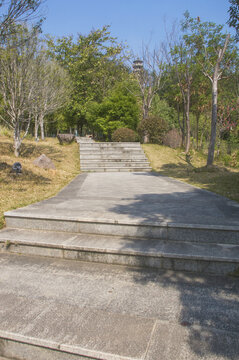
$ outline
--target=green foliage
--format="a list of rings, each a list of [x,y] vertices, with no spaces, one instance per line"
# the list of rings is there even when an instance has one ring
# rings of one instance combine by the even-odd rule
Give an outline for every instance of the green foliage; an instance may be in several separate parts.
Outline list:
[[[165,100],[161,100],[159,96],[157,95],[156,94],[152,102],[151,113],[153,115],[161,118],[168,124],[169,128],[171,128],[178,127],[177,118],[177,114],[174,108],[168,105],[167,101]]]
[[[169,127],[167,123],[161,118],[157,116],[152,115],[147,118],[148,119],[143,119],[140,123],[138,127],[138,132],[141,138],[142,142],[144,137],[146,134],[149,138],[149,142],[155,144],[162,144],[164,136],[169,129]]]
[[[89,104],[87,115],[87,120],[89,125],[93,132],[99,133],[97,135],[103,135],[103,138],[110,140],[113,132],[118,128],[127,127],[133,130],[135,130],[137,127],[139,119],[139,108],[136,97],[132,93],[129,88],[130,84],[124,82],[117,85],[113,90],[109,96],[105,97],[105,99],[100,103],[93,102]]]
[[[236,30],[236,37],[238,41],[239,39],[239,1],[237,0],[229,0],[230,5],[231,3],[229,10],[228,9],[229,16],[228,25]]]
[[[68,111],[75,120],[75,126],[80,130],[87,122],[87,115],[89,106],[92,107],[92,102],[100,103],[117,82],[122,80],[128,72],[121,59],[120,54],[122,50],[122,46],[110,35],[109,26],[105,26],[101,29],[93,30],[87,35],[78,35],[77,41],[73,41],[73,37],[63,37],[55,41],[51,38],[48,39],[49,52],[52,57],[56,58],[62,66],[66,68],[70,75],[73,86],[73,92],[70,103],[68,105]]]
[[[223,32],[223,25],[218,25],[212,22],[202,22],[196,18],[192,18],[187,11],[184,15],[184,19],[182,23],[182,29],[185,33],[183,37],[186,45],[192,50],[196,57],[199,65],[204,74],[206,74],[212,78],[220,49],[223,49],[227,35],[227,34]],[[228,74],[228,71],[232,70],[235,64],[236,55],[237,51],[235,44],[235,39],[231,37],[224,55],[222,60],[220,63],[220,69],[223,74]]]
[[[131,129],[127,128],[119,128],[113,132],[112,137],[112,141],[115,142],[134,142],[138,141],[138,136],[136,132]]]

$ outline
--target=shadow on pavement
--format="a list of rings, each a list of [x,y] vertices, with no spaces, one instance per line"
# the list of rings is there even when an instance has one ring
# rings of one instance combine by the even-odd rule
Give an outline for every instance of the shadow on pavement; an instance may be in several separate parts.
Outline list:
[[[191,351],[199,358],[207,359],[209,357],[235,360],[239,358],[239,344],[238,340],[239,328],[239,315],[238,311],[239,305],[239,279],[226,277],[208,276],[202,276],[184,272],[158,272],[154,270],[150,270],[130,269],[134,274],[134,281],[141,284],[154,283],[159,283],[165,288],[174,288],[178,290],[181,307],[180,316],[178,320],[178,325],[187,329],[187,343]]]
[[[129,268],[133,273],[134,282],[142,284],[160,284],[165,288],[173,288],[178,290],[181,306],[180,316],[178,320],[178,326],[187,331],[187,343],[191,352],[195,355],[195,359],[201,358],[205,359],[213,357],[214,358],[239,360],[239,344],[238,340],[239,332],[239,279],[230,277],[195,275],[191,273],[166,271],[147,270],[143,268]],[[128,205],[121,204],[113,206],[110,211],[117,214],[126,214],[129,218],[136,219],[143,215],[144,219],[140,224],[162,221],[198,224],[239,225],[239,207],[235,207],[225,198],[192,187],[184,192],[178,192],[163,194],[147,194],[147,188],[144,194],[136,196]],[[128,244],[133,248],[140,246],[136,242],[128,240]],[[147,176],[162,176],[150,172]],[[169,179],[173,184],[176,180]],[[135,175],[140,176],[140,173]]]

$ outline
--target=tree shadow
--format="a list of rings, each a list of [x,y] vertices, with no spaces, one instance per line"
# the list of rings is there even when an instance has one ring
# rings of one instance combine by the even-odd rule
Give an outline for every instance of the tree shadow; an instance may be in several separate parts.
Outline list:
[[[120,203],[110,208],[110,211],[121,215],[123,214],[132,219],[142,219],[141,224],[166,221],[170,223],[197,224],[216,225],[229,225],[227,226],[239,225],[239,207],[236,202],[231,201],[224,197],[211,192],[206,191],[178,181],[171,178],[165,177],[160,174],[154,173],[135,173],[134,176],[141,176],[160,177],[166,181],[169,186],[164,192],[154,193],[145,193],[134,197],[130,203]]]
[[[177,325],[187,329],[187,343],[192,353],[199,358],[207,358],[214,356],[236,360],[239,355],[238,335],[239,331],[239,279],[229,277],[194,274],[189,272],[178,272],[157,270],[145,268],[145,260],[138,255],[138,264],[143,267],[129,269],[133,274],[134,282],[141,284],[160,284],[163,288],[176,289],[179,295],[181,310]],[[110,211],[115,214],[124,214],[132,220],[138,220],[139,226],[163,222],[171,223],[204,224],[212,225],[214,220],[216,225],[239,225],[239,207],[233,207],[231,202],[221,196],[198,189],[186,184],[182,184],[183,191],[179,191],[164,193],[146,193],[136,196],[126,204],[122,202],[111,207]],[[125,237],[126,244],[121,249],[131,248],[140,251],[147,239],[130,239]],[[157,245],[157,239],[152,240],[148,234],[150,245],[146,248],[153,254]],[[156,173],[134,173],[135,176],[161,177],[163,175]],[[173,185],[179,182],[168,177],[167,181]],[[167,246],[167,240],[163,240],[162,248]],[[142,228],[135,236],[142,236]]]
[[[205,166],[197,168],[192,165],[182,163],[176,164],[169,163],[171,164],[164,164],[160,169],[159,174],[167,176],[174,177],[183,181],[188,181],[194,183],[201,184],[206,189],[213,192],[222,194],[239,202],[239,172],[234,172],[227,168],[223,167],[216,166],[208,167]]]
[[[12,166],[8,164],[5,162],[1,162],[0,165],[0,175],[2,175],[1,179],[1,183],[4,184],[9,184],[9,181],[20,182],[22,182],[32,184],[41,184],[46,185],[51,183],[52,181],[51,179],[41,175],[37,174],[36,174],[30,170],[28,170],[24,169],[22,173],[18,174],[12,172]],[[18,191],[20,191],[19,188]]]
[[[130,268],[134,275],[134,282],[144,285],[150,283],[157,285],[157,284],[166,289],[175,289],[178,291],[181,308],[180,314],[177,320],[179,327],[183,333],[185,326],[187,329],[187,343],[192,353],[197,355],[197,359],[200,358],[206,359],[212,356],[217,356],[224,359],[237,360],[239,353],[238,335],[239,329],[239,316],[238,312],[239,302],[239,279],[219,276],[213,276],[195,275],[191,273],[140,269],[136,269]],[[168,300],[170,305],[170,297]]]
[[[49,157],[53,160],[57,162],[59,162],[62,160],[63,156],[61,149],[57,150],[56,148],[50,145],[35,143],[37,144],[23,143],[22,142],[20,154],[20,158],[31,158],[38,157],[44,153],[45,155]],[[13,143],[12,143],[8,141],[1,140],[0,145],[0,151],[2,156],[9,156],[13,155],[14,151]],[[17,162],[17,157],[16,160]]]
[[[24,158],[33,157],[37,157],[43,154],[43,153],[47,156],[51,158],[51,160],[53,160],[57,162],[60,162],[63,156],[62,151],[57,151],[56,148],[49,145],[42,145],[22,144],[20,156]]]
[[[1,139],[0,147],[1,155],[4,156],[2,155],[7,155],[7,156],[12,153],[14,152],[13,144],[9,142],[3,141]]]

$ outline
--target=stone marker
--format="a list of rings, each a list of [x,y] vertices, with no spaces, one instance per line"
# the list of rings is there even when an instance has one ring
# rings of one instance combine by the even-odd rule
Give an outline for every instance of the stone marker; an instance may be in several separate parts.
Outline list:
[[[44,154],[43,153],[40,157],[36,158],[33,162],[33,164],[39,167],[46,169],[55,169],[55,166],[51,159],[49,158]]]
[[[73,134],[58,134],[57,137],[59,141],[59,142],[61,145],[65,144],[69,144],[73,142],[75,139],[75,135]]]

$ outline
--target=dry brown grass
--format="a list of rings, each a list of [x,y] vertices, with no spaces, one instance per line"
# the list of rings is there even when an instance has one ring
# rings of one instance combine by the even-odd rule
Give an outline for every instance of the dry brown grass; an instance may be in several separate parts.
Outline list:
[[[4,226],[4,221],[3,212],[27,205],[50,197],[54,195],[80,172],[79,155],[78,145],[75,143],[63,146],[59,145],[58,140],[50,138],[42,142],[36,143],[35,141],[25,140],[22,149],[20,158],[15,158],[13,152],[13,148],[11,139],[0,135],[0,228]],[[47,156],[54,162],[56,169],[45,170],[34,165],[32,161],[43,153]],[[17,176],[11,173],[12,164],[18,160],[22,165],[23,173]]]
[[[188,183],[207,190],[220,194],[238,202],[239,202],[239,169],[231,168],[223,166],[219,163],[215,162],[215,166],[209,169],[205,167],[206,161],[205,156],[197,153],[193,153],[190,159],[190,163],[186,161],[186,157],[182,150],[178,149],[175,150],[165,146],[149,144],[144,144],[143,148],[151,163],[153,170],[165,175]]]

